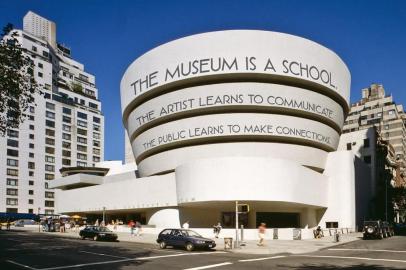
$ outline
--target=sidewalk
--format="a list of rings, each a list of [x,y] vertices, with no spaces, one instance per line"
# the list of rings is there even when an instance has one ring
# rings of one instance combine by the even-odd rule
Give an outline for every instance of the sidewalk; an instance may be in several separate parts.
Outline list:
[[[269,240],[265,241],[266,245],[264,246],[257,246],[257,242],[252,240],[244,242],[245,245],[240,248],[234,248],[228,251],[236,253],[273,255],[285,253],[298,254],[314,252],[321,249],[357,240],[359,240],[363,233],[352,233],[348,234],[344,234],[340,235],[340,242],[333,242],[333,236],[327,236],[320,239],[296,240]],[[128,233],[124,232],[116,232],[118,236],[119,241],[140,243],[157,245],[156,240],[157,236],[154,234],[143,234],[139,236],[132,236]],[[65,233],[53,232],[54,233],[46,232],[42,232],[40,233],[63,237],[79,238],[78,232],[69,231]],[[216,250],[224,250],[224,238],[219,238],[217,239],[211,238],[216,241]],[[35,232],[36,231],[26,227],[24,229]]]

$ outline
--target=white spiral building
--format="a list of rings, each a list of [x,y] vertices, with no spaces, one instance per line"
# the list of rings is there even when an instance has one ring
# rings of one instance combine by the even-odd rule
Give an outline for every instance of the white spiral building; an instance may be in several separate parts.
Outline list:
[[[340,227],[355,227],[356,217],[355,178],[357,169],[351,152],[336,152],[344,120],[349,109],[350,73],[343,61],[332,51],[310,40],[282,33],[251,30],[233,30],[205,33],[178,39],[155,48],[135,60],[126,71],[121,82],[121,98],[123,119],[138,167],[140,178],[92,187],[96,193],[109,198],[102,203],[114,211],[136,211],[144,214],[147,223],[159,227],[178,226],[188,219],[192,227],[210,227],[219,221],[228,226],[234,222],[235,201],[248,204],[251,211],[239,217],[247,228],[255,228],[259,222],[265,222],[271,227],[305,228],[334,223]],[[83,207],[78,204],[62,212],[80,211],[85,212],[100,210],[100,205]]]

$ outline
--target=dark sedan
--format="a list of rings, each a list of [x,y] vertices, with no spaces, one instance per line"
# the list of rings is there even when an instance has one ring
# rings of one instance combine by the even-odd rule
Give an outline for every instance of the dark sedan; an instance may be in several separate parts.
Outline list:
[[[210,249],[215,247],[216,245],[215,241],[203,237],[197,233],[191,230],[185,229],[166,229],[161,231],[158,237],[157,242],[162,250],[168,246],[179,247],[183,247],[187,249],[185,250],[191,251],[197,248],[201,248]]]
[[[105,240],[116,241],[118,237],[115,233],[109,230],[108,228],[99,226],[87,226],[79,232],[79,234],[82,239],[89,238],[90,238],[96,241],[101,240]]]

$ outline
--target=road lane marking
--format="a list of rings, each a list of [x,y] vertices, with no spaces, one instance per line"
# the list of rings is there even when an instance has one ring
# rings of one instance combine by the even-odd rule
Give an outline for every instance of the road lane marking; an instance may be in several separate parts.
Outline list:
[[[268,257],[258,258],[250,259],[238,260],[238,262],[247,262],[256,261],[267,260],[274,259],[283,258],[287,256],[274,256],[272,257]]]
[[[197,270],[206,269],[218,267],[226,265],[229,265],[233,263],[229,262],[225,262],[223,263],[215,264],[203,266],[191,268],[183,269],[186,270]]]
[[[133,259],[131,258],[126,257],[111,255],[102,253],[98,253],[85,251],[80,251],[78,252],[84,253],[96,255],[102,256],[106,256],[115,258],[124,259]]]
[[[96,265],[100,265],[117,263],[133,261],[138,261],[142,260],[155,259],[171,257],[184,256],[201,255],[210,254],[227,253],[225,252],[198,252],[194,253],[185,253],[166,255],[156,256],[144,257],[132,258],[117,260],[99,262],[87,263],[72,265],[60,266],[44,268],[39,269],[30,267],[28,266],[23,266],[26,267],[32,270],[54,270],[65,269],[82,267]],[[18,263],[13,262],[16,264]]]
[[[406,260],[387,259],[381,259],[364,257],[360,257],[342,256],[337,256],[319,255],[291,255],[294,256],[304,257],[315,258],[327,258],[346,259],[363,260],[374,261],[393,262],[395,262],[406,263]]]
[[[18,263],[14,261],[8,260],[5,261],[8,262],[12,264],[14,264],[21,267],[28,269],[34,270],[38,270],[37,269],[29,266]]]
[[[336,251],[362,251],[379,252],[385,252],[402,253],[406,253],[406,251],[404,250],[381,250],[365,249],[353,249],[337,248],[332,248],[327,250]]]

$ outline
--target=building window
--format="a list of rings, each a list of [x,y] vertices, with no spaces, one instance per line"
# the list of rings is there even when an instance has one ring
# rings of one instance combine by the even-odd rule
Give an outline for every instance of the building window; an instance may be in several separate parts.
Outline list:
[[[100,131],[101,130],[99,125],[95,125],[95,123],[93,126],[93,130],[96,131]]]
[[[365,163],[370,164],[371,164],[371,156],[367,155],[369,156],[364,156],[364,158],[363,158]]]
[[[78,134],[80,135],[87,136],[87,130],[78,128],[77,131]]]
[[[7,195],[16,196],[18,196],[18,189],[13,189],[7,188]]]
[[[55,135],[55,131],[50,129],[46,129],[46,135],[49,136],[54,137]]]
[[[33,199],[29,199],[28,202],[28,204],[34,204],[34,200]]]
[[[18,186],[18,180],[16,179],[7,178],[7,183],[6,181],[7,185],[12,186]]]
[[[77,164],[78,167],[87,167],[87,163],[85,162],[78,161]]]
[[[389,130],[389,125],[385,125],[384,128],[385,130]]]
[[[93,122],[96,123],[100,124],[100,118],[99,117],[95,117],[94,115],[93,120]]]
[[[77,159],[86,160],[87,159],[87,155],[85,154],[77,153]]]
[[[39,62],[38,65],[39,68],[43,68],[43,64]]]
[[[364,139],[364,148],[369,148],[370,144],[370,142],[369,138],[365,138],[367,139]]]
[[[62,156],[66,157],[70,157],[71,156],[71,152],[66,150],[62,150]]]
[[[7,165],[9,166],[18,167],[18,160],[14,159],[7,159]]]
[[[30,158],[34,158],[34,153],[30,152],[29,155]]]
[[[28,194],[29,192],[29,195],[34,195],[34,190],[29,190]]]
[[[51,110],[55,110],[55,104],[49,103],[51,102],[46,102],[46,108]]]
[[[35,163],[33,162],[28,162],[28,169],[35,169]]]
[[[64,121],[62,122],[69,123],[70,125],[71,121],[71,117],[70,117],[63,115],[62,120]]]
[[[55,140],[51,138],[46,137],[45,139],[45,143],[49,145],[55,145]]]
[[[100,149],[98,149],[94,148],[93,150],[93,154],[95,154],[99,155],[100,153]]]
[[[32,177],[34,176],[34,171],[29,171],[29,176]]]
[[[55,113],[54,112],[46,111],[46,117],[53,119],[55,119]]]
[[[51,165],[45,164],[45,171],[54,172],[55,170],[55,169],[54,165]]]
[[[17,140],[7,139],[7,145],[13,147],[18,147],[19,144]]]
[[[77,150],[83,152],[87,152],[87,147],[82,145],[77,145]]]
[[[98,109],[98,105],[94,103],[90,102],[89,103],[89,107],[93,108],[94,109]],[[94,94],[91,95],[94,96]]]
[[[48,58],[49,57],[49,53],[47,51],[43,51],[42,54],[44,57]]]
[[[98,141],[94,140],[93,142],[93,146],[98,147],[100,147],[100,141]]]
[[[29,148],[34,149],[34,144],[33,143],[29,143]]]
[[[96,156],[93,156],[93,161],[96,162],[100,162],[100,157]]]
[[[390,115],[394,115],[395,113],[395,111],[393,110],[391,110],[387,113]]]
[[[54,201],[47,201],[46,199],[45,203],[45,207],[54,207]]]
[[[79,118],[86,120],[87,120],[87,114],[81,112],[77,112],[78,119]]]
[[[86,144],[87,143],[87,139],[82,137],[77,136],[79,137],[77,137],[77,142],[80,143]]]
[[[71,115],[71,109],[69,108],[63,107],[63,113],[66,114]]]
[[[100,134],[98,133],[93,133],[93,138],[96,139],[100,139]]]
[[[45,215],[53,215],[54,214],[54,210],[50,210],[46,209],[45,211]]]
[[[45,147],[45,152],[48,154],[54,154],[55,153],[55,149],[51,147]]]
[[[37,47],[33,46],[32,45],[32,50],[33,52],[37,52]]]
[[[70,166],[71,164],[71,160],[67,159],[62,159],[62,164],[66,166]]]
[[[29,127],[30,130],[34,130],[34,125],[30,124]]]
[[[10,156],[18,157],[18,150],[8,149],[7,150],[7,155]]]
[[[6,208],[6,213],[17,213],[18,211],[18,209],[16,208]]]
[[[63,133],[62,136],[63,139],[67,140],[71,140],[71,135],[66,133]]]
[[[45,174],[45,179],[48,180],[53,180],[55,176],[52,174]]]
[[[6,200],[6,204],[9,205],[18,205],[18,199],[12,198],[7,198]]]
[[[83,127],[87,127],[87,122],[86,121],[78,120],[77,121],[77,125]]]
[[[31,214],[33,214],[33,209],[27,209],[30,211],[27,211]]]
[[[19,134],[19,132],[15,130],[7,130],[7,136],[9,137],[18,138]]]
[[[31,113],[35,113],[35,108],[32,106],[29,107],[29,112]]]
[[[55,128],[55,122],[54,121],[46,120],[46,126],[48,127]]]
[[[64,124],[63,123],[63,128],[62,126],[63,131],[70,132],[71,132],[71,126]]]
[[[43,73],[39,72],[38,73],[38,77],[42,77],[41,78],[43,77]]]
[[[66,148],[70,149],[71,147],[71,143],[69,142],[63,141],[62,143],[62,147],[65,148]]]
[[[45,198],[49,198],[53,199],[54,197],[54,192],[45,192]]]
[[[32,186],[34,185],[34,181],[33,180],[29,180],[29,185]]]
[[[12,176],[18,176],[18,170],[14,169],[11,169],[7,168],[7,175]]]
[[[34,139],[34,134],[29,134],[29,139]]]
[[[45,156],[45,161],[50,163],[54,163],[55,162],[55,158],[51,156]]]

